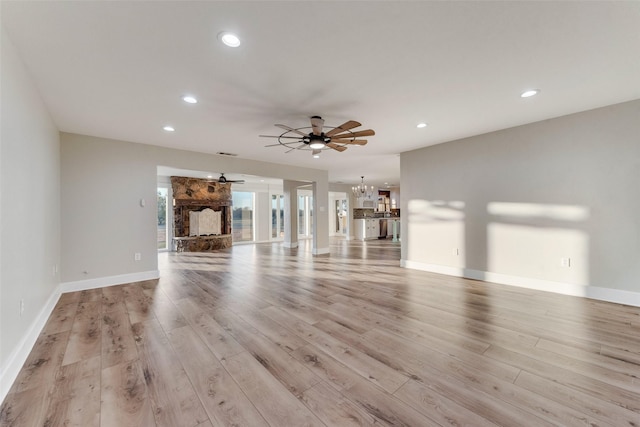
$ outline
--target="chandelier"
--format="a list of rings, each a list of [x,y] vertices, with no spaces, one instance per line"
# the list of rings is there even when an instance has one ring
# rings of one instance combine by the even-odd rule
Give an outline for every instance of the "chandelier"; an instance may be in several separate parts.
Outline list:
[[[374,193],[374,187],[372,186],[368,186],[364,184],[364,176],[361,176],[361,183],[357,186],[352,187],[352,191],[354,196],[357,198],[364,198],[371,199]]]

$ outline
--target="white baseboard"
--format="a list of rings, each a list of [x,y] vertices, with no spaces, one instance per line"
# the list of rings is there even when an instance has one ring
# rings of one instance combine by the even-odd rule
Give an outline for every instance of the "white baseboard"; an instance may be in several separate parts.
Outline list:
[[[4,401],[6,396],[18,375],[29,355],[39,335],[44,327],[61,295],[60,286],[58,286],[52,293],[47,301],[36,317],[26,333],[9,356],[5,365],[0,372],[0,402]]]
[[[298,246],[298,242],[283,242],[283,247],[288,248],[297,248]]]
[[[150,271],[105,277],[79,281],[69,282],[59,284],[47,301],[39,313],[27,332],[10,355],[7,363],[0,372],[0,402],[3,401],[29,355],[37,339],[54,309],[62,293],[92,289],[159,278],[159,270]]]
[[[72,292],[105,287],[154,279],[159,279],[159,270],[153,270],[151,271],[139,272],[120,275],[103,277],[77,281],[60,283],[61,293]]]
[[[312,249],[312,254],[314,255],[318,255],[329,254],[330,252],[329,248],[319,248],[315,249]]]
[[[514,286],[567,295],[589,298],[604,301],[632,306],[640,307],[640,293],[616,289],[582,285],[551,281],[482,271],[465,268],[447,266],[423,263],[401,259],[401,267],[466,278],[507,285]]]

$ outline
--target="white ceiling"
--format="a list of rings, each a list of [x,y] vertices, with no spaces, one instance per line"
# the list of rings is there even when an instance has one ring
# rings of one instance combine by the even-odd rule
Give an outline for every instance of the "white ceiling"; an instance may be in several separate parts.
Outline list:
[[[358,183],[364,174],[368,184],[399,183],[399,152],[620,102],[640,98],[640,2],[533,2],[319,1],[273,2],[47,1],[1,1],[2,24],[30,72],[59,130],[210,153],[230,152],[246,158],[329,170],[330,182]],[[284,154],[284,147],[263,148],[272,141],[257,136],[281,134],[275,122],[303,128],[311,115],[321,115],[331,127],[352,119],[377,132],[365,148],[351,147],[343,153],[325,152],[315,161],[307,150]],[[237,32],[243,43],[237,50],[220,44],[215,35],[224,30]],[[543,90],[539,96],[521,100],[519,94],[530,87]],[[194,94],[200,102],[191,106],[180,100],[184,94]],[[171,123],[178,131],[166,134],[161,127]],[[424,121],[430,126],[418,130],[415,124]]]

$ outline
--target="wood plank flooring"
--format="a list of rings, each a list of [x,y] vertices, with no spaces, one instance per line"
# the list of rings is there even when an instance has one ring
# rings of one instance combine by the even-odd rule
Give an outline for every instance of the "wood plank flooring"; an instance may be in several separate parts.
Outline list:
[[[165,427],[266,426],[640,426],[640,308],[486,283],[399,268],[400,246],[390,241],[351,242],[335,239],[329,256],[311,257],[308,241],[299,249],[285,249],[279,243],[239,246],[215,253],[160,253],[161,279],[63,295],[0,410],[0,426]]]

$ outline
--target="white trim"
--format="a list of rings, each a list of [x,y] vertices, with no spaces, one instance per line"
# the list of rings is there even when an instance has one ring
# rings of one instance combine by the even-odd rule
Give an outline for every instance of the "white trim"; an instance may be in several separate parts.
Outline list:
[[[464,268],[439,265],[423,263],[401,259],[401,267],[466,278],[544,291],[567,295],[589,298],[609,302],[633,306],[640,307],[640,292],[635,292],[616,289],[551,281],[482,271]]]
[[[283,242],[283,246],[286,248],[297,248],[298,246],[298,242]]]
[[[60,287],[61,293],[73,292],[78,291],[105,287],[122,284],[157,279],[160,277],[159,270],[153,270],[149,271],[112,276],[109,276],[92,279],[61,283]]]
[[[150,271],[113,276],[63,283],[59,284],[53,292],[31,325],[28,331],[23,337],[9,356],[8,361],[2,369],[0,373],[0,402],[2,402],[6,396],[28,357],[47,321],[51,315],[62,293],[64,293],[99,288],[115,285],[142,281],[156,279],[160,277],[158,269]]]
[[[318,255],[329,254],[330,252],[329,248],[319,248],[315,249],[312,249],[312,254],[314,255]]]
[[[18,375],[29,355],[37,339],[54,309],[62,292],[59,284],[52,293],[47,301],[25,334],[9,356],[6,364],[2,369],[0,376],[0,402],[4,401],[6,396]]]
[[[248,241],[232,241],[232,246],[233,246],[252,245],[260,242],[252,240]]]
[[[259,240],[254,241],[246,241],[232,242],[232,246],[242,245],[255,244],[261,244],[278,243],[282,242],[282,240],[278,241],[278,240]]]

